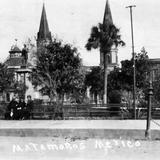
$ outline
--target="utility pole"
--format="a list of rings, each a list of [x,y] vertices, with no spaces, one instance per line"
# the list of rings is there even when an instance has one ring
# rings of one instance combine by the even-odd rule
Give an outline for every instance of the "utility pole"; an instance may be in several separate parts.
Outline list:
[[[134,39],[133,28],[133,24],[132,9],[132,8],[137,6],[134,5],[129,6],[125,7],[130,9],[130,13],[131,25],[131,29],[132,43],[132,50],[133,64],[133,101],[134,115],[134,119],[136,119],[136,101],[135,103],[136,99],[136,72],[135,63],[135,59],[134,44]]]

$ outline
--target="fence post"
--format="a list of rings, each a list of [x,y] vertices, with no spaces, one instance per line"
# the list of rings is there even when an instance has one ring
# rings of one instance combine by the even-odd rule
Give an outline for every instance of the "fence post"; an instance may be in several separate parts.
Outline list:
[[[78,111],[77,107],[78,108],[76,104],[75,106],[75,114],[76,116],[75,117],[77,118],[77,109]]]

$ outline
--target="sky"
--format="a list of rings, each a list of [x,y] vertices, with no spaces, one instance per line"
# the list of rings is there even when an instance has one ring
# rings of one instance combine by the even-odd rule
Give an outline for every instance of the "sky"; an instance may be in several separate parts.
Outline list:
[[[18,39],[17,45],[21,48],[28,38],[34,39],[37,35],[39,27],[42,9],[43,1],[45,4],[46,12],[50,30],[53,36],[63,40],[64,43],[69,43],[77,47],[81,57],[84,65],[99,65],[100,61],[99,54],[99,50],[86,51],[85,47],[84,47],[89,37],[92,26],[102,23],[106,1],[107,0],[0,0],[0,61],[3,62],[9,55],[9,51],[11,46],[15,44],[15,39]],[[125,47],[120,47],[118,53],[118,58],[119,64],[121,60],[130,59],[132,54],[131,45],[131,38],[130,15],[129,9],[125,8],[126,6],[131,5],[136,5],[136,8],[133,8],[133,20],[134,32],[135,52],[138,53],[144,46],[150,58],[160,58],[160,9],[160,1],[158,0],[148,1],[150,0],[109,0],[110,5],[114,24],[120,29],[120,33],[122,36],[123,41],[125,41],[126,45]]]

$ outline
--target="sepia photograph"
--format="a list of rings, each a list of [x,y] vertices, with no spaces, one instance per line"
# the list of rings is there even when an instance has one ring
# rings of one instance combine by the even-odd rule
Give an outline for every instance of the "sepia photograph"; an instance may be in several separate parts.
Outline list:
[[[159,160],[160,148],[160,44],[160,1],[139,0],[125,0],[121,1],[113,0],[0,0],[0,117],[0,160],[111,160]]]

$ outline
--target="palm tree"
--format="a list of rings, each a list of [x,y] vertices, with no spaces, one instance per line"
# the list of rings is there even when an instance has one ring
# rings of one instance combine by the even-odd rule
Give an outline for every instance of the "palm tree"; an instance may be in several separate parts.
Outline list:
[[[119,34],[120,30],[112,23],[102,23],[104,24],[99,23],[98,26],[94,26],[92,27],[90,36],[87,43],[85,47],[86,47],[87,50],[95,49],[99,48],[101,54],[102,52],[103,56],[103,60],[104,59],[103,63],[104,71],[104,104],[108,103],[107,102],[107,58],[111,51],[111,48],[114,47],[123,46],[125,45],[124,41],[121,40],[121,35]]]

